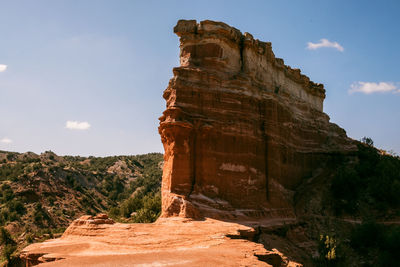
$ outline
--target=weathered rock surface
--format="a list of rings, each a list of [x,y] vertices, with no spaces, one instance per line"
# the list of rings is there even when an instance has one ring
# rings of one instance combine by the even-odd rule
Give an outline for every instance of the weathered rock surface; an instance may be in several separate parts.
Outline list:
[[[179,216],[195,218],[208,217],[227,219],[270,217],[293,217],[293,189],[323,161],[334,155],[348,153],[356,149],[352,140],[347,137],[345,131],[329,121],[329,117],[322,111],[325,92],[323,85],[314,83],[298,70],[285,65],[282,59],[276,58],[269,43],[254,39],[251,34],[244,33],[221,22],[208,21],[180,20],[173,31],[180,37],[180,67],[174,68],[174,75],[163,95],[167,102],[167,108],[160,119],[159,131],[165,149],[162,191],[162,217]]]
[[[203,221],[196,221],[179,218],[173,218],[161,219],[153,224],[131,224],[109,223],[103,214],[102,218],[85,216],[77,220],[69,227],[61,238],[31,245],[22,252],[21,257],[28,266],[39,264],[43,266],[302,266],[290,260],[277,250],[266,251],[261,244],[252,242],[258,233],[254,228],[241,224],[224,222],[211,219]]]

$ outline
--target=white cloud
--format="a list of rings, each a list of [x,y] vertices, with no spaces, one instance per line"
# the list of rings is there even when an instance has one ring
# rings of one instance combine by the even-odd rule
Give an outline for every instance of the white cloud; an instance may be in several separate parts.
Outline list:
[[[8,66],[3,64],[0,64],[0,72],[4,72],[6,70]]]
[[[5,137],[1,139],[0,140],[1,143],[8,144],[12,143],[12,140],[6,137]]]
[[[398,93],[400,92],[400,88],[396,86],[393,82],[381,82],[377,83],[371,82],[364,82],[358,81],[360,82],[356,82],[351,85],[349,91],[348,91],[350,94],[358,92],[366,94],[378,93],[382,93],[389,92]]]
[[[334,48],[343,53],[344,49],[338,42],[332,42],[327,39],[320,39],[320,42],[316,43],[308,42],[307,45],[307,49],[311,50],[315,50],[323,47]]]
[[[78,130],[87,130],[92,126],[87,122],[71,121],[67,121],[65,126],[67,129]]]

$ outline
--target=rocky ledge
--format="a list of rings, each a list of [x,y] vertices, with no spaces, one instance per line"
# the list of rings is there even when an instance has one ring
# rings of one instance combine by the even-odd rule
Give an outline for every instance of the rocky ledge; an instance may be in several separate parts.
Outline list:
[[[237,223],[224,222],[211,219],[207,219],[203,221],[195,221],[182,218],[159,219],[155,224],[129,224],[111,223],[105,215],[95,217],[84,216],[74,221],[61,238],[30,245],[22,251],[21,256],[27,266],[37,265],[44,266],[132,266],[132,264],[140,266],[302,266],[290,260],[276,249],[268,251],[260,244],[253,242],[258,234],[258,228]]]

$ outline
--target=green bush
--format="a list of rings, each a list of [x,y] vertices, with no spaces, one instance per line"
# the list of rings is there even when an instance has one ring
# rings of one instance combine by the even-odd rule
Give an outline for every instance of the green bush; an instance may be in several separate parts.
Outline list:
[[[4,164],[1,166],[0,167],[0,180],[7,180],[16,181],[20,175],[24,174],[24,169],[25,165],[22,163],[17,163],[15,164]]]
[[[148,209],[141,209],[137,211],[137,212],[133,217],[133,221],[136,223],[149,223],[153,222],[157,219],[159,215],[153,211]]]
[[[319,266],[336,266],[338,262],[337,247],[337,241],[334,237],[327,235],[320,235],[319,243],[318,244],[319,258],[315,260],[316,265]]]
[[[0,197],[0,203],[5,203],[9,201],[14,198],[14,194],[12,189],[10,185],[6,183],[3,183],[0,189],[1,190]]]
[[[47,223],[51,222],[51,219],[45,210],[43,209],[41,204],[40,203],[36,203],[35,208],[34,206],[34,211],[33,215],[35,223],[41,226],[45,225],[44,224],[44,222],[48,222]]]
[[[8,161],[12,161],[14,159],[15,155],[12,153],[8,153],[6,156],[6,157]]]
[[[346,162],[339,168],[332,181],[331,187],[332,199],[334,200],[333,205],[337,213],[344,211],[353,213],[358,209],[360,205],[366,205],[370,208],[375,208],[383,211],[389,208],[397,208],[400,203],[400,158],[389,155],[382,154],[372,146],[373,140],[367,140],[366,144],[362,143],[358,144],[357,161],[352,163]]]
[[[3,246],[2,251],[2,256],[9,261],[11,258],[11,256],[16,249],[17,248],[16,243],[12,238],[10,234],[4,227],[0,227],[0,245]]]
[[[352,231],[350,239],[351,243],[350,243],[352,247],[359,251],[365,251],[369,248],[374,247],[381,247],[383,242],[384,236],[384,230],[383,226],[378,224],[374,222],[366,222],[357,227]]]
[[[27,235],[26,233],[26,238],[25,239],[28,244],[29,244],[33,243],[34,239],[34,238],[33,234],[29,233]]]
[[[4,227],[0,227],[0,245],[14,245],[15,243],[15,242],[12,238],[10,234]]]
[[[19,200],[17,200],[13,199],[7,203],[7,207],[8,207],[10,211],[14,211],[17,212],[18,215],[22,215],[25,214],[26,210],[26,209],[23,203]]]
[[[352,231],[350,239],[350,245],[359,253],[370,258],[374,266],[398,266],[398,262],[400,261],[400,254],[398,253],[400,250],[400,226],[387,226],[373,222],[365,222],[358,226]],[[376,259],[371,257],[374,251],[378,251],[378,258]]]
[[[6,261],[10,261],[11,260],[11,256],[17,248],[17,246],[15,245],[8,244],[4,246],[2,252],[2,256],[8,260]]]
[[[149,193],[145,195],[142,193],[137,194],[133,197],[127,199],[121,204],[119,208],[115,207],[109,210],[109,215],[115,218],[122,217],[126,218],[130,218],[132,213],[134,212],[136,213],[132,218],[134,222],[140,222],[147,223],[154,222],[159,216],[161,212],[161,196],[160,191],[156,193]]]
[[[142,208],[143,206],[143,201],[142,197],[139,197],[135,196],[137,197],[132,197],[126,200],[121,204],[120,209],[120,215],[126,218],[129,218],[132,212]]]
[[[336,201],[334,203],[334,207],[338,214],[342,210],[350,212],[357,208],[357,201],[361,185],[361,180],[357,172],[352,168],[348,166],[342,166],[337,172],[335,176],[332,181],[331,190],[333,197]]]

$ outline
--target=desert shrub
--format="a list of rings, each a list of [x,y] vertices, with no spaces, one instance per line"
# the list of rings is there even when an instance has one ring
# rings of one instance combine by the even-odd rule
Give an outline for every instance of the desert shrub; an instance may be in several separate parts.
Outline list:
[[[337,212],[342,211],[340,210],[353,211],[357,206],[356,200],[357,201],[360,189],[361,183],[360,178],[357,172],[353,168],[346,166],[342,166],[337,172],[335,176],[332,181],[331,190],[333,197],[336,201],[334,203],[334,207]]]
[[[12,238],[10,234],[4,227],[0,227],[0,245],[4,246],[3,247],[2,252],[2,256],[8,260],[12,259],[11,258],[12,253],[16,250],[16,243]]]
[[[398,252],[400,249],[400,226],[387,226],[372,221],[368,222],[365,222],[355,228],[352,232],[350,238],[350,246],[360,254],[368,257],[374,266],[398,266],[398,262],[400,261],[400,256]],[[374,253],[372,252],[377,252],[378,257],[376,258],[371,257]]]
[[[24,205],[21,201],[20,199],[15,198],[13,191],[9,185],[7,184],[3,184],[0,189],[1,189],[0,196],[0,203],[4,204],[0,210],[0,225],[3,225],[7,223],[7,222],[14,221],[18,220],[26,211],[26,209]]]
[[[75,190],[82,192],[83,190],[79,182],[77,177],[72,174],[67,174],[66,176],[66,180],[67,184]]]
[[[15,244],[15,242],[12,238],[10,234],[4,227],[0,227],[0,245]]]
[[[132,212],[133,212],[143,207],[143,200],[141,196],[138,197],[136,196],[128,199],[123,202],[122,203],[119,209],[119,214],[124,217],[127,218],[129,218]]]
[[[18,215],[22,215],[25,214],[26,210],[26,209],[23,203],[19,200],[14,199],[10,201],[6,205],[10,211],[13,212],[15,211]]]
[[[374,222],[367,222],[357,227],[352,231],[350,239],[351,243],[350,243],[352,247],[359,251],[365,251],[369,248],[374,247],[379,247],[382,245],[384,237],[384,231],[383,226],[378,224]]]
[[[117,218],[120,216],[126,218],[130,218],[132,213],[136,213],[132,216],[133,222],[143,222],[148,223],[153,222],[159,217],[161,210],[161,196],[160,192],[154,193],[149,193],[145,195],[142,192],[137,194],[133,197],[131,197],[122,202],[119,208],[117,207],[110,209],[109,214],[112,217]]]
[[[9,201],[14,198],[14,194],[12,189],[10,185],[6,183],[3,183],[1,187],[0,199],[0,203],[5,203]]]
[[[14,252],[17,248],[17,246],[15,245],[7,244],[6,246],[5,244],[2,250],[2,256],[9,261],[11,260],[11,257]]]
[[[119,194],[119,196],[122,200],[119,207],[114,207],[109,210],[109,215],[117,218],[120,216],[124,218],[130,218],[135,222],[153,222],[159,217],[161,210],[161,195],[160,191],[161,185],[162,171],[159,165],[163,158],[162,154],[156,153],[151,153],[149,154],[136,156],[124,159],[128,167],[135,168],[143,168],[143,175],[138,177],[130,183],[129,187]],[[135,211],[135,215],[131,216]]]
[[[96,158],[92,157],[90,160],[90,164],[83,167],[91,171],[106,172],[109,167],[115,164],[115,162],[119,159],[116,157],[112,157]]]
[[[136,223],[149,223],[153,222],[157,219],[159,215],[153,211],[148,209],[141,209],[137,211],[137,212],[133,217],[133,221]]]
[[[372,146],[373,140],[366,140],[367,144],[361,143],[358,145],[357,160],[354,164],[346,162],[340,167],[332,180],[331,189],[333,205],[337,213],[344,212],[353,212],[357,210],[360,204],[366,205],[383,211],[388,208],[397,208],[400,203],[400,158],[386,154],[382,154]]]
[[[150,195],[145,196],[143,199],[143,208],[151,211],[158,216],[161,211],[161,195],[158,191],[158,193]]]
[[[28,244],[29,244],[33,243],[34,239],[34,235],[31,233],[27,233],[25,239]]]
[[[38,162],[32,165],[33,172],[34,171],[38,171],[42,169],[43,167],[41,163],[39,162]]]
[[[361,140],[361,142],[371,147],[373,147],[374,142],[373,141],[370,137],[363,137]]]
[[[0,225],[4,225],[9,221],[10,221],[11,216],[12,217],[8,209],[6,208],[2,208],[0,211]]]
[[[43,209],[41,204],[39,203],[37,203],[34,208],[33,216],[35,223],[37,223],[39,225],[43,225],[45,221],[48,222],[52,221],[51,220],[51,219],[45,210]]]
[[[47,199],[48,202],[50,206],[54,206],[55,201],[57,200],[56,197],[52,196],[49,196]]]
[[[370,183],[368,188],[368,192],[371,197],[375,200],[382,203],[386,206],[393,207],[397,207],[400,203],[400,161],[398,158],[387,155],[382,155],[380,159],[375,166],[375,172],[369,178]]]
[[[395,226],[385,230],[384,241],[381,248],[381,252],[379,258],[379,264],[382,266],[398,266],[400,259],[399,250],[400,252],[400,226]]]
[[[39,162],[40,160],[40,158],[26,157],[25,157],[19,162],[24,163],[30,163]]]
[[[149,223],[153,222],[159,217],[161,210],[161,196],[159,192],[157,192],[159,193],[146,195],[143,199],[142,204],[143,202],[143,208],[140,209],[136,211],[136,213],[133,217],[133,221],[139,223]]]
[[[14,160],[15,156],[16,155],[12,153],[8,153],[6,156],[7,160],[10,161]]]
[[[25,165],[22,163],[17,163],[13,164],[4,164],[1,166],[0,167],[0,180],[7,180],[16,181],[20,175],[24,174],[24,169]]]
[[[106,174],[102,182],[99,186],[98,188],[102,194],[108,197],[113,201],[120,200],[120,195],[124,190],[125,188],[123,180],[116,176],[110,175],[112,174]]]
[[[327,235],[321,234],[319,239],[318,246],[319,257],[315,259],[314,260],[315,265],[318,266],[337,266],[339,262],[337,252],[338,242],[337,244],[337,239],[331,236]]]

